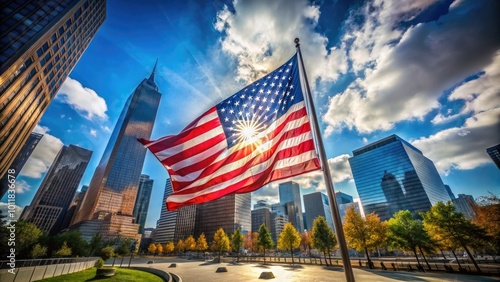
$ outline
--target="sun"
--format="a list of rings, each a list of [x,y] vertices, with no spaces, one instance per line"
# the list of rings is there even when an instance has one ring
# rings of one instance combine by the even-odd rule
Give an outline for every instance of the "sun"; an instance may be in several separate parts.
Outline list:
[[[258,146],[260,145],[260,136],[263,132],[265,128],[264,124],[258,122],[258,120],[249,118],[247,119],[241,119],[236,121],[235,128],[235,132],[237,136],[238,141],[244,143],[244,145],[250,145],[252,144]]]

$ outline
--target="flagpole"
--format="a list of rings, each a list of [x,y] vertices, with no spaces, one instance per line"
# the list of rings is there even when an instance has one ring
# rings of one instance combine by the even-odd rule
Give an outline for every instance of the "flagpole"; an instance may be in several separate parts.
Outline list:
[[[299,40],[297,37],[294,41],[296,44],[296,48],[299,55],[302,71],[306,86],[306,91],[305,100],[308,105],[312,121],[313,129],[318,149],[319,156],[323,172],[327,192],[330,204],[330,208],[334,224],[335,231],[337,238],[342,259],[345,275],[348,282],[353,282],[355,281],[350,260],[339,211],[336,199],[334,195],[335,192],[331,175],[327,160],[323,142],[313,101],[306,73],[300,48]]]

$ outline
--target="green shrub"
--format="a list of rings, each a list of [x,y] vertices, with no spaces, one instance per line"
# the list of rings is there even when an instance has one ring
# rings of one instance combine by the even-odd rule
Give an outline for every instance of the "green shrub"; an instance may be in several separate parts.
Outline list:
[[[95,267],[98,268],[102,268],[104,264],[104,260],[102,258],[98,258],[98,259],[95,264]]]

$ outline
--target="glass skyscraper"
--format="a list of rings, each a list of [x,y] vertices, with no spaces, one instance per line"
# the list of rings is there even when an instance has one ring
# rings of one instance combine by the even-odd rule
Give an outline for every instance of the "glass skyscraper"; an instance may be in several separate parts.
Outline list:
[[[14,160],[10,167],[15,172],[10,174],[16,178],[28,159],[43,136],[42,134],[35,133],[31,133],[26,142],[17,156]],[[4,196],[8,189],[8,176],[6,175],[0,179],[0,199]]]
[[[290,181],[279,184],[279,194],[280,204],[285,205],[288,203],[293,202],[293,209],[292,205],[288,204],[288,209],[286,206],[286,214],[289,220],[296,229],[300,232],[304,231],[303,228],[304,227],[302,213],[303,213],[302,208],[300,192],[300,188],[298,184],[292,181]]]
[[[500,144],[498,144],[496,145],[486,149],[486,151],[487,153],[499,169],[500,169]]]
[[[72,0],[32,1],[2,0],[0,7],[0,178],[5,174],[57,92],[88,46],[106,17],[106,1]]]
[[[119,228],[122,237],[134,237],[138,231],[138,225],[133,225],[134,219],[133,212],[137,194],[140,177],[147,149],[136,139],[141,138],[150,139],[161,96],[154,79],[156,64],[149,78],[143,80],[129,97],[125,104],[98,166],[95,171],[80,209],[75,218],[75,223],[92,220],[105,220],[100,231],[103,237],[112,235],[116,230],[105,228]],[[85,233],[85,227],[79,227],[80,232]],[[116,224],[108,221],[114,220]]]
[[[67,211],[73,199],[79,184],[92,155],[92,151],[73,145],[65,146],[61,149],[50,168],[40,186],[27,211],[23,213],[23,219],[33,223],[39,228],[52,234],[59,232]]]
[[[333,220],[330,207],[329,201],[327,195],[321,192],[315,192],[313,193],[307,194],[303,196],[305,212],[306,214],[306,225],[308,226],[308,230],[312,231],[313,227],[313,223],[317,216],[324,216],[326,220],[331,229],[334,230]],[[349,196],[343,193],[338,196]]]
[[[135,202],[133,215],[134,215],[136,222],[140,225],[139,230],[139,234],[143,234],[149,206],[150,199],[153,187],[154,180],[150,179],[149,175],[142,175],[140,176],[138,193]]]
[[[353,151],[353,156],[349,160],[356,186],[365,214],[374,212],[380,217],[382,221],[391,218],[394,213],[402,209],[409,210],[417,217],[419,212],[430,210],[428,209],[439,201],[446,202],[451,200],[438,172],[432,161],[425,157],[421,151],[396,135],[385,138]]]
[[[168,211],[166,207],[166,201],[167,197],[173,193],[173,191],[170,179],[166,179],[166,183],[163,198],[161,209],[160,217],[157,224],[156,229],[156,242],[164,244],[169,241],[173,241],[176,228],[176,219],[178,211]],[[191,221],[194,222],[194,216]]]

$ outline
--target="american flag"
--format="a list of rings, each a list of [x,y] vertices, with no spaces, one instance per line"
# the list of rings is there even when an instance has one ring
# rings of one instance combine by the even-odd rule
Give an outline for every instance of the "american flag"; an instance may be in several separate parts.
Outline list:
[[[315,148],[300,82],[297,54],[282,66],[213,107],[195,120],[177,135],[167,136],[154,141],[138,140],[153,153],[170,174],[173,192],[166,200],[167,209],[171,211],[187,205],[203,203],[217,199],[229,194],[252,192],[273,181],[321,169]]]

